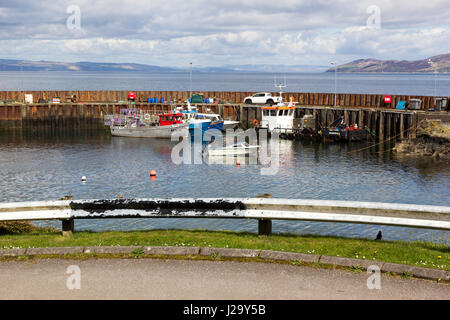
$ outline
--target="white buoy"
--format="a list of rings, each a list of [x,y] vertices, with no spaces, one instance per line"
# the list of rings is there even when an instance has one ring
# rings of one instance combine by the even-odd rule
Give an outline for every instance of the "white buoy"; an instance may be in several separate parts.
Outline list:
[[[81,180],[82,182],[86,182],[86,177],[84,176],[82,176]]]

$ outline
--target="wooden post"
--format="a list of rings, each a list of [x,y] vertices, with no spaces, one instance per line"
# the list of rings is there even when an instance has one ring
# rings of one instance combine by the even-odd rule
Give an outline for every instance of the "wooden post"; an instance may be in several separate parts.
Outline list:
[[[378,137],[379,135],[379,140],[382,141],[384,140],[384,115],[382,111],[380,111],[379,114],[379,132]]]
[[[363,109],[361,109],[359,110],[358,123],[358,127],[361,128],[364,126],[364,113]]]
[[[404,115],[402,112],[400,115],[400,129],[399,127],[400,133],[400,139],[404,140]]]
[[[314,130],[318,130],[318,126],[317,122],[318,124],[317,110],[315,109],[313,109],[314,129]]]
[[[387,112],[386,119],[387,117],[386,122],[386,135],[389,139],[391,136],[391,126],[392,118],[392,114],[389,112],[388,114]]]
[[[349,117],[348,110],[344,110],[344,122],[347,127],[349,124]]]

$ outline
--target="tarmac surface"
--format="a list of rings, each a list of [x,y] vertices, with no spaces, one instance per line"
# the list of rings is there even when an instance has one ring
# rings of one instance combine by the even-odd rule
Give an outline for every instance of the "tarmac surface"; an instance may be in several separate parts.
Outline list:
[[[260,299],[427,299],[450,299],[450,285],[438,283],[430,280],[408,279],[381,274],[380,283],[381,289],[368,289],[367,282],[371,275],[364,270],[358,273],[346,270],[316,268],[281,264],[226,261],[212,261],[161,259],[98,259],[78,260],[56,259],[52,258],[23,261],[0,261],[0,299],[183,299]],[[79,283],[81,288],[76,288]]]

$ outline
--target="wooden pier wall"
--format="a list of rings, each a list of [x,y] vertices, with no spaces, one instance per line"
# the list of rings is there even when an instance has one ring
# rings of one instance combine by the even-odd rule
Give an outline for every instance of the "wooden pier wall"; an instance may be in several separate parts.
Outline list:
[[[372,137],[380,141],[388,139],[400,140],[415,133],[415,129],[420,121],[427,119],[439,119],[443,121],[450,121],[450,113],[445,112],[404,111],[385,109],[376,109],[332,107],[313,107],[301,106],[296,108],[296,118],[300,118],[306,115],[312,115],[315,120],[314,129],[318,130],[329,125],[340,117],[344,118],[345,125],[358,125],[358,127],[368,129]],[[251,128],[255,119],[260,123],[262,118],[261,111],[258,107],[242,107],[240,117],[241,126],[244,128]]]
[[[22,104],[0,105],[0,131],[17,130],[17,129],[35,134],[48,134],[61,133],[65,134],[105,130],[104,121],[105,114],[119,113],[123,109],[131,107],[146,113],[152,114],[164,112],[169,112],[174,108],[173,104],[165,103],[161,104],[135,103],[61,103],[59,104]],[[315,127],[318,131],[322,127],[327,126],[337,119],[343,117],[346,124],[357,124],[361,128],[368,128],[373,136],[381,140],[392,138],[401,139],[413,133],[419,122],[424,119],[439,119],[443,121],[450,121],[450,112],[434,112],[388,109],[315,106],[298,106],[296,110],[296,118],[300,118],[307,114],[315,115]],[[203,104],[197,105],[200,112],[220,113],[225,119],[240,121],[242,127],[246,129],[254,126],[254,119],[261,123],[261,108],[257,106],[247,106],[235,104]]]
[[[0,101],[7,103],[14,101],[23,101],[23,94],[33,94],[33,103],[38,103],[40,99],[48,100],[58,97],[64,102],[75,94],[79,102],[92,103],[116,103],[122,101],[127,101],[128,92],[134,90],[113,91],[42,91],[0,91]],[[434,107],[434,97],[430,96],[421,96],[391,95],[392,99],[390,104],[384,104],[384,95],[376,94],[337,94],[337,106],[348,107],[389,108],[393,108],[397,105],[398,101],[408,101],[413,98],[422,99],[422,109],[427,110]],[[291,97],[301,105],[314,106],[334,106],[334,93],[309,93],[287,92],[283,94],[286,101]],[[176,102],[181,102],[189,97],[189,91],[134,91],[136,94],[136,102],[147,102],[147,98],[164,98],[165,101]],[[253,94],[254,92],[203,91],[197,93],[202,93],[205,98],[216,98],[219,103],[243,103],[244,98]],[[274,96],[279,94],[273,91]]]

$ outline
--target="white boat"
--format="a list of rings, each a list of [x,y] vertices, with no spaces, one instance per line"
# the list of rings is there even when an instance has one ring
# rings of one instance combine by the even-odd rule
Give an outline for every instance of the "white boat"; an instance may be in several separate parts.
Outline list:
[[[273,107],[262,107],[262,113],[261,128],[266,129],[270,132],[289,133],[293,131],[295,111],[296,107],[284,106],[275,106]]]
[[[281,102],[274,106],[266,107],[262,107],[262,116],[261,121],[260,128],[267,129],[271,133],[275,132],[282,133],[292,133],[294,128],[294,123],[295,111],[297,102],[293,102],[292,96],[288,104],[285,103],[282,96],[282,88],[286,86],[278,85],[280,89],[280,98]]]
[[[135,126],[131,125],[121,126],[111,126],[110,128],[112,136],[129,137],[144,138],[171,138],[172,134],[177,131],[190,127],[188,123],[184,123],[180,124],[165,126]],[[188,130],[187,131],[186,137],[188,134]]]
[[[154,122],[149,124],[140,122],[139,119],[131,122],[128,122],[123,125],[111,125],[110,129],[112,136],[146,138],[171,138],[172,134],[177,131],[184,132],[181,130],[189,128],[189,123],[183,122],[181,113],[174,113],[172,114],[166,114],[158,115],[159,119],[159,122]],[[185,137],[189,134],[187,129],[185,132]]]
[[[239,121],[225,120],[224,121],[222,130],[225,131],[228,129],[234,129],[239,125]]]
[[[252,152],[259,152],[260,145],[249,145],[249,144],[245,142],[241,142],[230,145],[226,146],[222,148],[215,148],[210,145],[206,148],[206,154],[210,156],[231,156],[246,155],[251,153]]]

